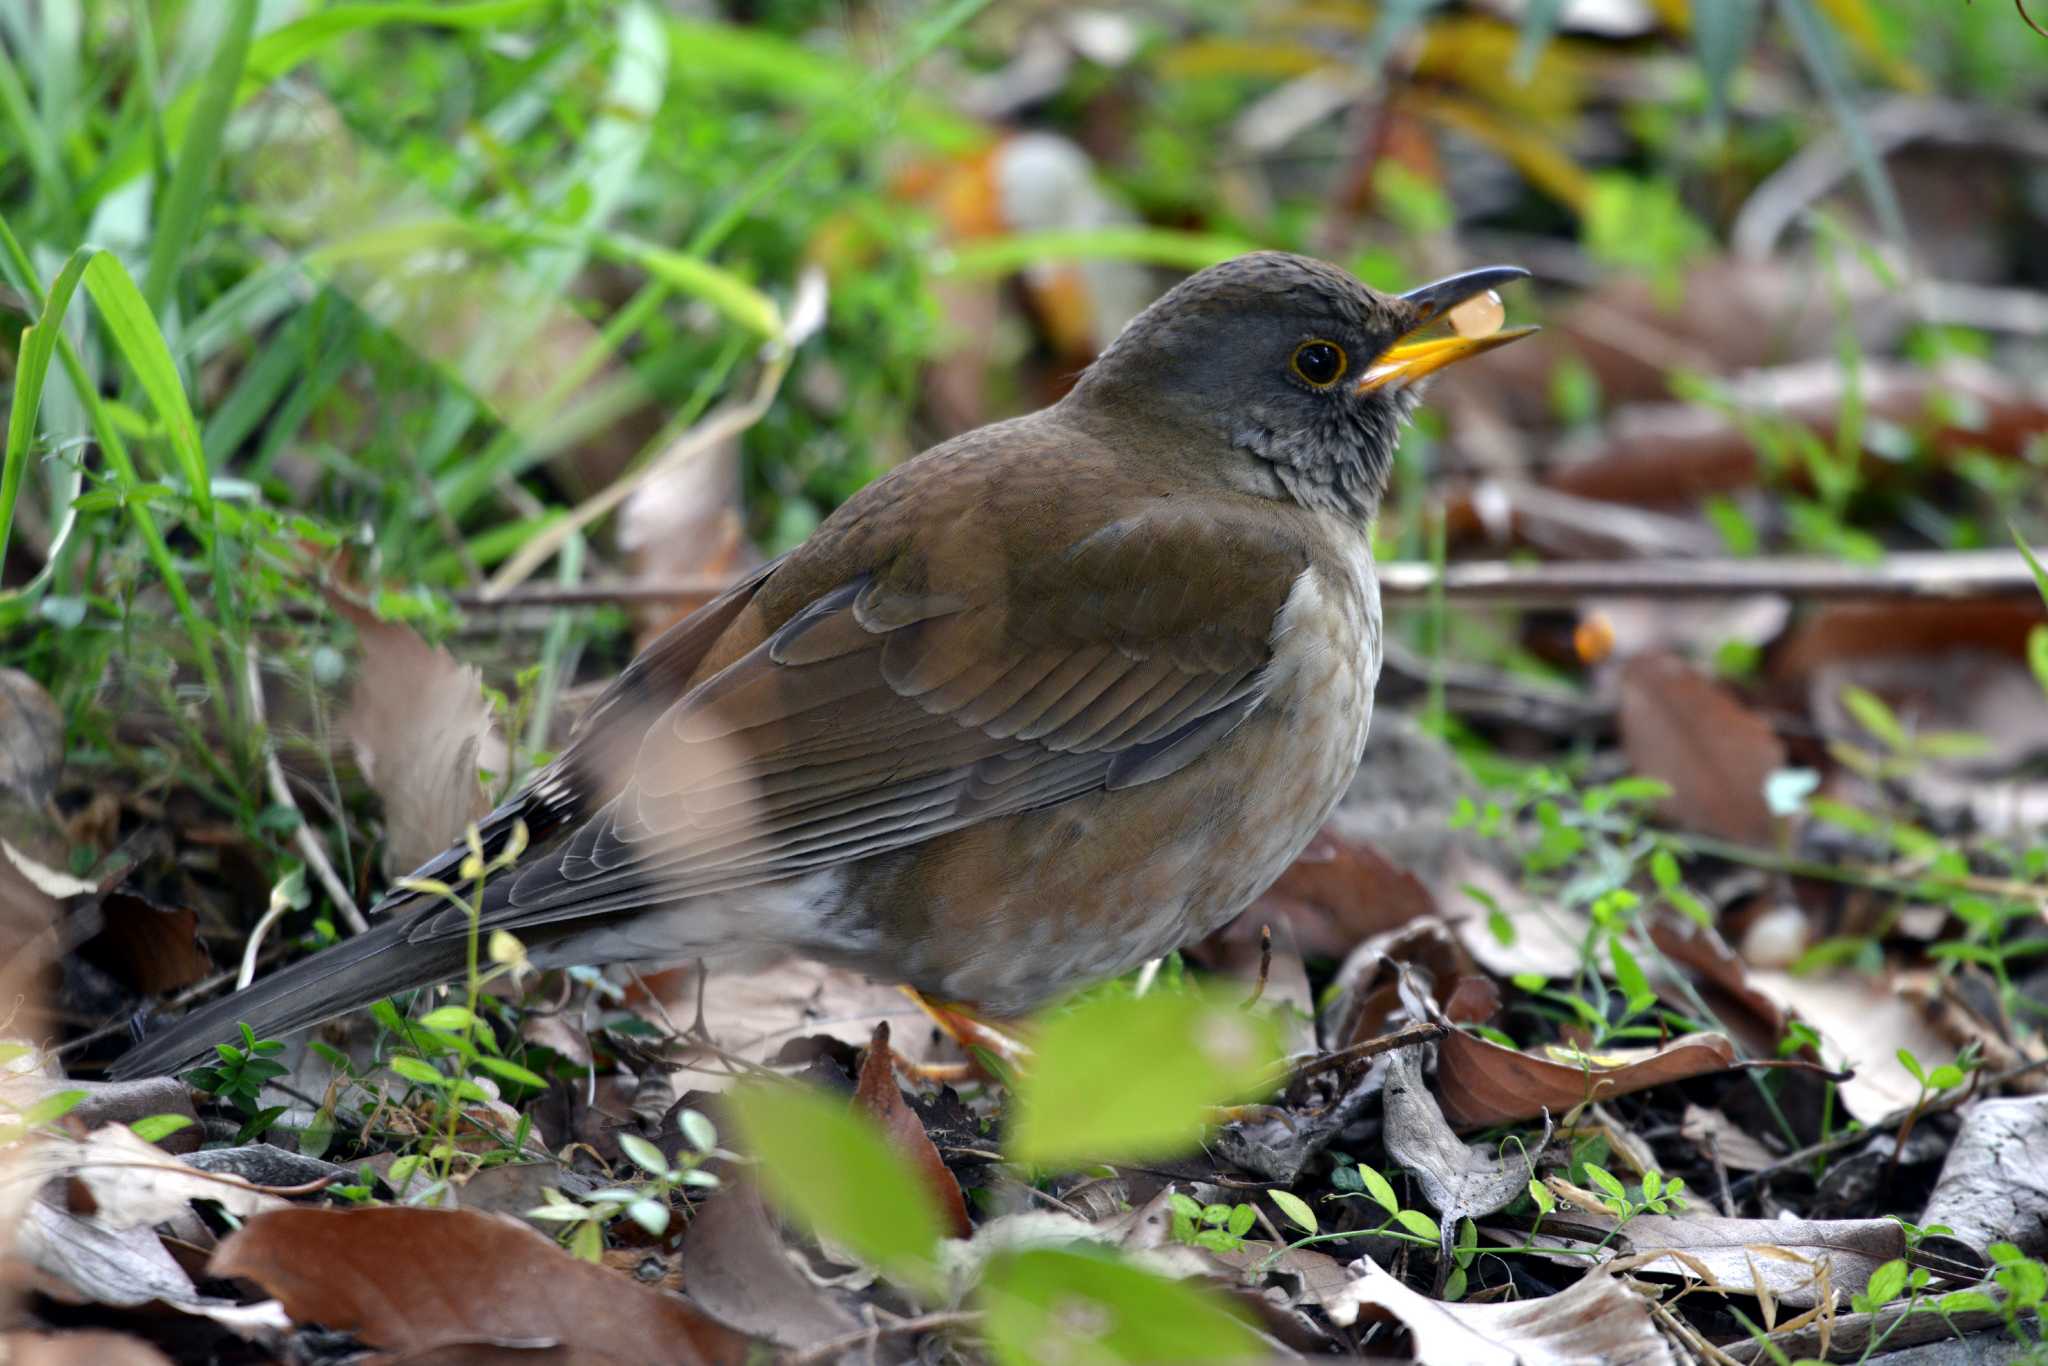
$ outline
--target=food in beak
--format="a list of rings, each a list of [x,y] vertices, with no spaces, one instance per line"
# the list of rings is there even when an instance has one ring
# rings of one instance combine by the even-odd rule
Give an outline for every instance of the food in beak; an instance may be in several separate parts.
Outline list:
[[[1505,307],[1497,291],[1488,289],[1461,302],[1447,312],[1447,319],[1454,332],[1461,338],[1476,339],[1490,336],[1500,331],[1505,319]]]

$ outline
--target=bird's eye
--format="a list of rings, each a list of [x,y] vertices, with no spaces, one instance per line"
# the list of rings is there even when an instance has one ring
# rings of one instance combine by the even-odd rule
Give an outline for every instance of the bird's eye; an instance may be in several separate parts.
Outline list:
[[[1317,339],[1302,343],[1293,353],[1291,367],[1297,376],[1315,388],[1321,389],[1331,386],[1345,373],[1348,363],[1345,351],[1334,342]]]

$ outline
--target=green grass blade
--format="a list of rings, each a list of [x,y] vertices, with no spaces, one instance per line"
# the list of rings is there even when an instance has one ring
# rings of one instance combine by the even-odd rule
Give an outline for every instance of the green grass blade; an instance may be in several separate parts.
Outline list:
[[[48,131],[35,113],[26,87],[4,45],[0,45],[0,127],[11,127],[15,141],[28,161],[34,184],[43,188],[50,202],[65,204],[70,200],[69,182]]]
[[[2012,530],[2013,539],[2027,563],[2034,578],[2044,605],[2048,605],[2048,571],[2016,528]]]
[[[203,455],[198,427],[166,341],[149,307],[124,266],[111,253],[96,253],[84,271],[84,281],[114,342],[150,399],[168,434],[179,470],[187,481],[203,522],[212,525],[213,511],[210,474]]]
[[[142,294],[151,312],[162,314],[196,231],[219,158],[222,136],[249,53],[256,14],[255,0],[234,0],[220,43],[199,84],[190,122],[176,153],[174,170],[158,207]]]
[[[1886,234],[1901,250],[1910,246],[1903,213],[1887,173],[1852,94],[1852,82],[1845,59],[1831,31],[1810,0],[1779,0],[1780,7],[1811,75],[1834,112],[1852,162]]]
[[[0,564],[4,561],[18,495],[31,457],[42,394],[60,335],[61,320],[94,252],[81,248],[67,261],[45,297],[38,320],[22,333],[3,462],[0,466]]]

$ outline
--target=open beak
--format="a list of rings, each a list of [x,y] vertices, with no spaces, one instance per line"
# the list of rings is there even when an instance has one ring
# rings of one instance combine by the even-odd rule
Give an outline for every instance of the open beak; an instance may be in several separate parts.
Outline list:
[[[1467,271],[1420,287],[1401,296],[1417,310],[1417,322],[1403,338],[1380,355],[1357,384],[1360,392],[1405,387],[1448,365],[1485,352],[1540,330],[1533,326],[1510,328],[1479,337],[1449,336],[1410,341],[1406,340],[1438,321],[1459,304],[1492,288],[1528,276],[1529,272],[1514,266],[1496,266]]]

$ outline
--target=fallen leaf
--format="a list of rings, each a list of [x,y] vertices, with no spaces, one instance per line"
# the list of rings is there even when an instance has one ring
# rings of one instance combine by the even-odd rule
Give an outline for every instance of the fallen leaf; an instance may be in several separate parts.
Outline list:
[[[1949,1225],[1955,1236],[1980,1254],[1992,1242],[2012,1242],[2027,1256],[2039,1258],[2048,1251],[2048,1097],[1983,1098],[1965,1107],[1962,1124],[1918,1222]]]
[[[1737,1125],[1719,1110],[1688,1104],[1682,1118],[1680,1130],[1682,1136],[1697,1146],[1706,1157],[1731,1171],[1748,1172],[1764,1170],[1774,1165],[1779,1157],[1753,1134]]]
[[[567,1254],[539,1234],[512,1219],[468,1212],[386,1207],[348,1210],[286,1209],[260,1216],[224,1241],[210,1260],[209,1275],[250,1279],[281,1300],[293,1321],[353,1333],[367,1343],[405,1356],[515,1344],[544,1344],[564,1350],[572,1361],[612,1363],[741,1363],[751,1343],[674,1297]]]
[[[1854,1119],[1871,1125],[1916,1102],[1920,1086],[1896,1057],[1900,1048],[1910,1049],[1928,1070],[1955,1060],[1957,1049],[1930,1024],[1923,1006],[1898,989],[1894,982],[1849,971],[1800,975],[1774,970],[1752,970],[1747,977],[1753,989],[1814,1027],[1827,1045],[1821,1060],[1828,1066],[1853,1071],[1854,1076],[1838,1084],[1837,1097]]]
[[[1442,1240],[1440,1274],[1449,1268],[1457,1222],[1464,1218],[1477,1218],[1499,1211],[1520,1197],[1536,1175],[1536,1162],[1550,1138],[1551,1124],[1547,1118],[1542,1139],[1523,1148],[1511,1148],[1515,1157],[1497,1156],[1493,1145],[1474,1147],[1459,1142],[1423,1081],[1417,1050],[1398,1050],[1390,1054],[1384,1090],[1385,1139],[1388,1158],[1417,1175],[1424,1199],[1443,1216],[1438,1222]]]
[[[246,1305],[202,1294],[152,1230],[140,1227],[114,1229],[95,1219],[67,1213],[38,1200],[30,1204],[15,1230],[15,1253],[52,1279],[47,1289],[70,1291],[79,1302],[130,1308],[157,1302],[216,1322],[242,1337],[256,1341],[276,1341],[290,1326],[275,1301]]]
[[[1578,973],[1583,961],[1583,944],[1591,925],[1585,911],[1539,900],[1487,862],[1468,854],[1457,854],[1449,862],[1438,892],[1446,917],[1470,956],[1488,971],[1503,978],[1531,972],[1547,978],[1569,978]],[[1506,942],[1494,931],[1497,923],[1506,928]]]
[[[199,937],[199,916],[191,907],[162,905],[126,887],[107,894],[97,908],[103,925],[98,933],[79,947],[78,952],[139,993],[154,996],[166,995],[203,980],[212,974],[215,966]]]
[[[1787,763],[1784,747],[1767,723],[1723,686],[1707,678],[1676,655],[1661,653],[1633,657],[1621,669],[1619,723],[1624,750],[1634,773],[1663,781],[1673,790],[1660,809],[1682,827],[1738,842],[1767,846],[1775,837],[1778,822],[1765,801],[1764,780]]]
[[[934,1197],[948,1236],[965,1238],[973,1232],[957,1179],[943,1162],[923,1123],[905,1100],[895,1076],[896,1057],[889,1044],[890,1031],[887,1022],[877,1023],[858,1075],[854,1104],[875,1119],[892,1145],[906,1158]]]
[[[861,1319],[797,1267],[752,1182],[736,1182],[703,1204],[690,1224],[682,1252],[682,1278],[690,1299],[726,1326],[799,1352],[859,1330]]]
[[[385,865],[395,875],[411,871],[462,839],[466,827],[490,810],[490,801],[478,778],[480,768],[503,776],[509,757],[482,691],[481,671],[459,663],[443,648],[428,645],[409,625],[383,621],[336,594],[331,600],[357,630],[362,662],[343,724],[364,774],[383,804],[387,842]]]
[[[1546,1110],[1559,1118],[1583,1102],[1604,1101],[1662,1084],[1727,1069],[1736,1063],[1735,1048],[1725,1036],[1705,1032],[1683,1036],[1654,1051],[1618,1051],[1569,1063],[1510,1049],[1455,1029],[1438,1042],[1438,1088],[1444,1115],[1457,1130],[1530,1119]]]
[[[1883,1218],[1847,1220],[1735,1219],[1712,1215],[1635,1215],[1615,1234],[1616,1220],[1610,1216],[1563,1209],[1544,1220],[1540,1234],[1591,1246],[1609,1238],[1626,1249],[1629,1271],[1711,1281],[1733,1294],[1765,1294],[1782,1306],[1799,1311],[1817,1306],[1830,1288],[1846,1296],[1863,1292],[1877,1266],[1907,1254],[1903,1231],[1897,1221]],[[1667,1252],[1683,1253],[1684,1257],[1658,1255]]]
[[[1414,1360],[1427,1364],[1458,1362],[1468,1366],[1576,1366],[1596,1362],[1609,1366],[1676,1366],[1676,1359],[1656,1326],[1646,1301],[1601,1270],[1592,1271],[1571,1287],[1547,1298],[1500,1304],[1445,1303],[1423,1296],[1367,1258],[1351,1264],[1357,1278],[1324,1306],[1333,1321],[1348,1328],[1369,1308],[1398,1322],[1411,1336]]]
[[[236,1217],[245,1218],[284,1206],[283,1200],[258,1190],[237,1175],[198,1171],[123,1126],[115,1123],[96,1130],[81,1141],[58,1137],[47,1140],[67,1171],[91,1195],[97,1220],[110,1229],[150,1226],[188,1213],[192,1199],[211,1200]]]

